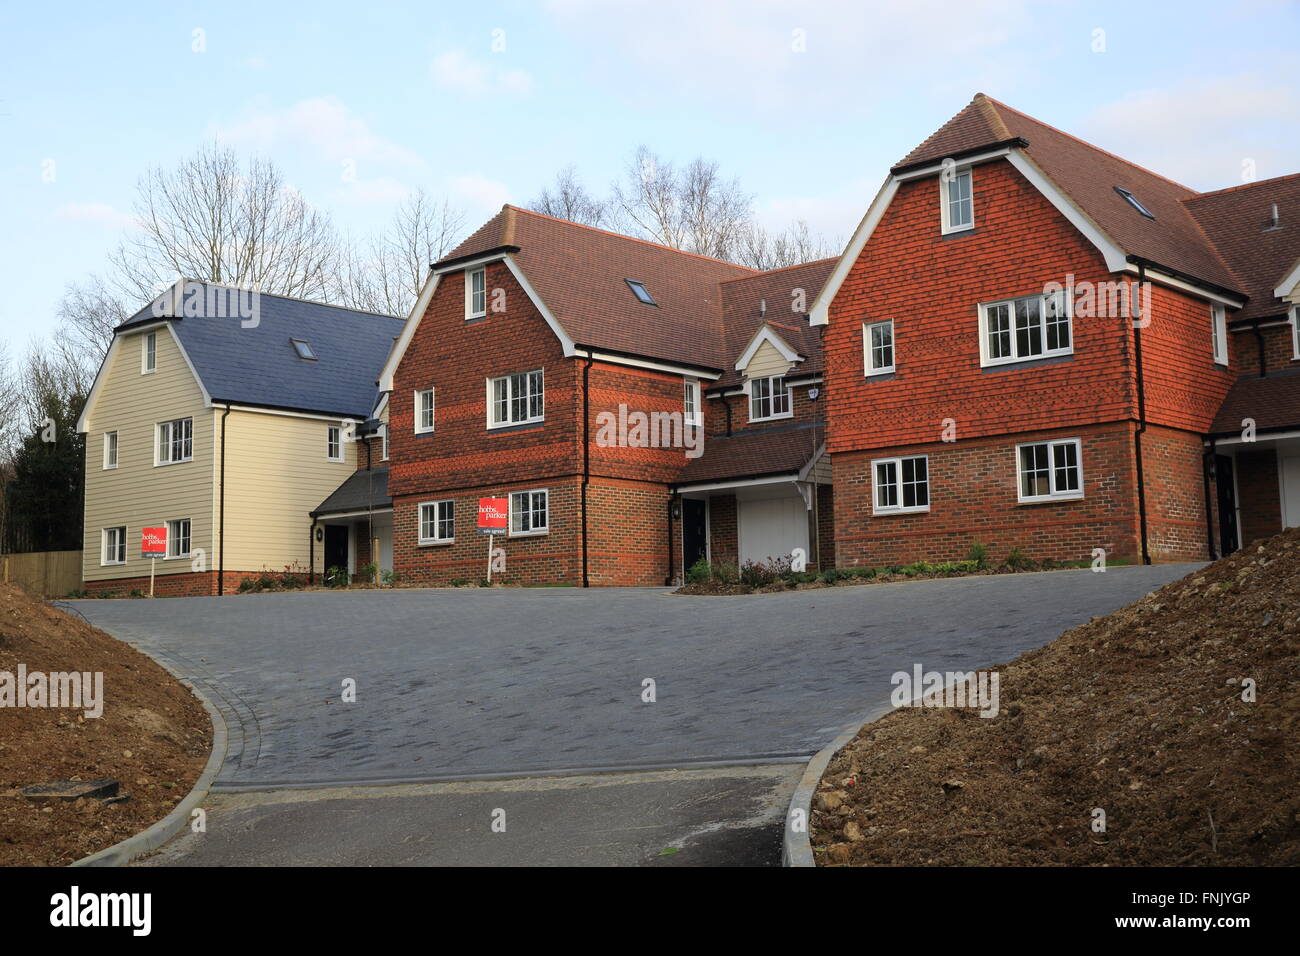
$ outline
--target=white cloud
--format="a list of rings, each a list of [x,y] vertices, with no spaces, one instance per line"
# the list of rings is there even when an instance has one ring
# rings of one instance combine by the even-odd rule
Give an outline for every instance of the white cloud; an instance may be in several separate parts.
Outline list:
[[[448,178],[446,186],[453,203],[462,203],[473,211],[494,212],[510,200],[510,191],[506,185],[477,174],[470,174]]]
[[[120,211],[107,203],[80,203],[70,202],[61,205],[54,210],[54,217],[60,220],[116,229],[132,228],[137,224],[134,216]]]
[[[347,182],[338,194],[338,198],[345,202],[364,205],[397,203],[410,197],[414,191],[410,186],[393,177],[382,176],[371,179],[358,179]]]
[[[306,146],[316,155],[341,165],[350,161],[356,167],[366,165],[417,167],[423,163],[415,152],[373,131],[367,122],[336,97],[326,96],[301,100],[287,109],[276,110],[263,107],[253,108],[230,124],[212,124],[209,133],[224,142],[248,145],[265,150],[295,144]]]
[[[1273,84],[1259,74],[1244,73],[1233,76],[1192,78],[1167,87],[1138,90],[1089,114],[1074,131],[1085,139],[1171,179],[1198,189],[1215,189],[1242,184],[1243,164],[1252,160],[1258,180],[1294,172],[1295,157],[1300,151],[1300,97],[1293,87]]]
[[[430,72],[434,83],[441,88],[466,94],[479,95],[492,92],[501,92],[513,94],[526,94],[532,90],[532,75],[523,70],[501,70],[494,64],[472,58],[462,50],[451,50],[440,54],[433,61]]]

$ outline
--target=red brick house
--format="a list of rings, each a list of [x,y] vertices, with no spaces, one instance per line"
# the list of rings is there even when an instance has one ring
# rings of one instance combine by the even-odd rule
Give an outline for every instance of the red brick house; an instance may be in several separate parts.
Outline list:
[[[664,585],[701,558],[738,563],[802,553],[815,569],[818,552],[830,556],[832,499],[819,392],[822,374],[819,336],[805,316],[835,260],[764,273],[508,206],[435,266],[381,376],[389,441],[386,480],[393,518],[393,568],[407,581],[441,583],[486,577],[488,546],[475,527],[479,497],[508,497],[510,533],[497,542],[505,552],[507,581],[526,584]]]
[[[1201,195],[981,95],[894,167],[809,312],[812,326],[822,328],[834,500],[833,535],[838,566],[964,557],[977,541],[999,559],[1015,547],[1035,558],[1084,559],[1102,547],[1112,556],[1142,560],[1195,559],[1220,554],[1300,520],[1300,350],[1296,337],[1296,306],[1300,296],[1300,177],[1291,176]]]

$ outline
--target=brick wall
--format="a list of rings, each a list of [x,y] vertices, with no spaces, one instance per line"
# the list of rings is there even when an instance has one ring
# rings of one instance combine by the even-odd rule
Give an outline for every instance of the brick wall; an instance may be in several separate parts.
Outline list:
[[[1260,337],[1263,341],[1265,370],[1269,374],[1285,369],[1300,367],[1300,362],[1294,358],[1294,345],[1291,325],[1287,325],[1260,328]],[[1234,371],[1244,375],[1259,375],[1260,345],[1254,331],[1242,331],[1229,333]]]
[[[1279,533],[1282,529],[1280,489],[1277,454],[1272,448],[1239,452],[1236,457],[1236,489],[1239,496],[1241,529],[1241,538],[1244,544]]]
[[[154,595],[170,597],[207,596],[217,595],[217,571],[154,575]],[[128,596],[134,589],[145,595],[149,595],[150,581],[148,576],[90,581],[83,585],[88,594],[95,596]],[[240,582],[246,578],[260,577],[262,571],[241,571],[227,570],[224,575],[225,583],[224,591],[226,595],[237,593]]]
[[[1150,425],[1142,438],[1143,459],[1148,521],[1148,549],[1153,561],[1208,560],[1203,467],[1202,463],[1205,447],[1200,434]],[[1213,515],[1213,487],[1211,497]]]
[[[588,488],[588,575],[591,586],[663,586],[668,578],[668,510],[670,495],[666,486],[659,483],[593,479]],[[681,554],[679,545],[673,559],[676,573],[680,573]],[[675,536],[679,533],[679,521],[674,520]]]

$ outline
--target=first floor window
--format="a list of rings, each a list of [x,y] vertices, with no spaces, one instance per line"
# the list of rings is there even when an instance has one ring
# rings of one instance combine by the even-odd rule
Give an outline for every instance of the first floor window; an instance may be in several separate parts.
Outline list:
[[[103,547],[102,563],[105,565],[126,564],[126,528],[122,526],[103,529],[102,533]]]
[[[928,460],[925,455],[878,460],[874,462],[874,476],[875,494],[874,511],[878,513],[929,509],[928,478]]]
[[[142,344],[142,374],[146,373],[150,373],[156,370],[156,332],[149,332],[144,337]]]
[[[420,504],[419,542],[422,544],[451,542],[455,536],[455,500],[448,499],[439,501]]]
[[[466,272],[466,319],[486,316],[486,273],[484,268],[477,268]]]
[[[942,233],[946,233],[965,230],[973,227],[972,173],[970,167],[940,176],[941,193]]]
[[[687,379],[684,384],[684,424],[689,427],[700,427],[703,423],[703,418],[700,400],[700,384],[697,380]]]
[[[548,492],[544,490],[529,491],[512,493],[510,497],[510,532],[515,535],[545,533],[548,529]]]
[[[103,449],[103,469],[109,469],[116,468],[118,464],[118,432],[113,431],[109,432],[105,432],[103,438],[104,442]]]
[[[544,387],[542,369],[513,374],[488,380],[488,426],[494,427],[543,421],[544,417]]]
[[[1082,491],[1080,456],[1081,443],[1077,438],[1057,441],[1026,444],[1018,447],[1019,482],[1019,500],[1026,501],[1081,497]]]
[[[430,389],[414,392],[415,433],[421,433],[434,432],[435,416],[434,389]]]
[[[1212,352],[1214,361],[1219,365],[1229,365],[1226,320],[1226,311],[1224,306],[1215,304],[1211,307],[1212,319]]]
[[[340,426],[328,426],[327,433],[327,458],[331,461],[343,461],[342,446],[342,430]]]
[[[158,424],[158,448],[157,459],[159,463],[169,463],[192,460],[192,418],[184,418]]]
[[[791,413],[790,395],[783,375],[750,380],[750,420],[755,421],[772,418],[789,417]]]
[[[191,542],[191,519],[177,519],[168,521],[166,525],[167,533],[167,557],[172,558],[185,557],[189,555]]]
[[[1071,314],[1065,290],[1041,294],[981,305],[981,364],[985,366],[1071,353],[1072,349]]]
[[[866,367],[865,371],[867,375],[882,374],[894,371],[894,355],[893,320],[889,320],[864,325],[864,347],[866,354]]]

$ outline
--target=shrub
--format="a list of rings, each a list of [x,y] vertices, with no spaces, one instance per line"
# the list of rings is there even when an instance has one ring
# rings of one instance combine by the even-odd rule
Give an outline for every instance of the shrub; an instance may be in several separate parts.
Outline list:
[[[377,583],[378,567],[374,562],[370,562],[358,567],[353,577],[354,581],[370,583]]]
[[[709,562],[706,557],[701,557],[687,570],[686,575],[687,583],[701,583],[707,580],[711,577],[712,573]]]
[[[1013,570],[1018,571],[1031,570],[1035,565],[1034,561],[1023,553],[1019,547],[1013,547],[1006,560],[1004,565]]]
[[[395,586],[401,581],[401,574],[395,570],[387,570],[382,572],[381,579],[383,584],[390,587]]]
[[[351,581],[346,567],[334,566],[328,569],[323,577],[323,583],[328,587],[334,588],[347,587]]]
[[[982,570],[987,567],[988,555],[988,547],[982,543],[976,541],[972,543],[967,556],[967,560],[974,563],[977,569]]]

